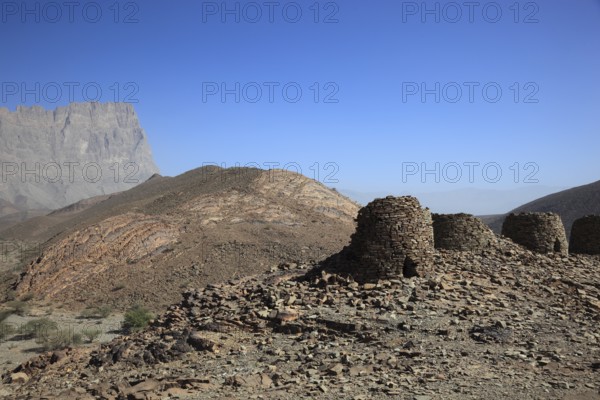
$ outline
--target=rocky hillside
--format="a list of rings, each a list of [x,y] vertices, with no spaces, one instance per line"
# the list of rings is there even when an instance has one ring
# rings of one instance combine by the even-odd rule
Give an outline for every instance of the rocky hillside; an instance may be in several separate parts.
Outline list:
[[[154,399],[175,397],[182,399],[262,398],[387,399],[536,399],[600,399],[600,335],[598,331],[600,304],[599,257],[539,255],[501,238],[496,246],[482,252],[437,251],[431,277],[399,278],[364,284],[327,272],[305,274],[308,267],[284,265],[273,272],[185,291],[182,300],[156,319],[147,330],[128,336],[123,336],[94,349],[70,349],[43,354],[5,374],[1,394],[8,399],[51,398],[106,399]]]
[[[73,103],[66,107],[60,107],[55,110],[46,110],[38,106],[30,107],[18,107],[15,113],[0,107],[0,158],[2,162],[2,179],[0,183],[0,217],[25,210],[50,210],[57,209],[87,198],[128,189],[146,180],[158,170],[153,160],[148,142],[132,105],[123,103]],[[13,207],[5,207],[9,202]]]
[[[354,220],[359,206],[330,188],[298,174],[284,171],[266,171],[254,169],[222,169],[214,167],[205,167],[173,178],[155,177],[133,189],[65,209],[25,222],[0,233],[0,239],[43,243],[40,253],[26,267],[14,285],[18,296],[32,295],[35,299],[78,308],[84,305],[107,305],[122,309],[136,302],[158,309],[177,300],[183,287],[200,286],[267,270],[281,262],[301,262],[318,261],[338,251],[347,243],[354,228]]]
[[[13,204],[5,200],[1,199],[0,200],[0,215],[5,215],[17,213],[22,210],[18,208]]]
[[[532,212],[553,212],[559,214],[563,222],[567,236],[570,236],[572,225],[575,220],[581,217],[592,214],[596,215],[600,215],[600,180],[593,183],[577,187],[549,195],[523,205],[511,211],[511,213]],[[492,216],[486,218],[482,218],[496,233],[500,233],[504,219],[509,213],[504,215]]]

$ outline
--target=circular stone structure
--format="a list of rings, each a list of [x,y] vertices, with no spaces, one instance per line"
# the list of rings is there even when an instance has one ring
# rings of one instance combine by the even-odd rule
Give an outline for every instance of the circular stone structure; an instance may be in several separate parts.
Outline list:
[[[596,215],[589,215],[575,220],[572,226],[570,241],[570,252],[573,253],[595,255],[600,254],[600,216]]]
[[[568,244],[564,227],[560,216],[554,213],[512,213],[506,217],[502,227],[502,234],[517,243],[535,252],[542,253],[559,253],[564,255],[568,255]]]
[[[458,214],[433,214],[432,218],[433,220],[434,242],[435,248],[440,249],[466,251],[480,251],[487,248],[498,242],[496,236],[490,228],[479,219],[469,214],[460,213]]]
[[[360,210],[357,219],[357,230],[352,236],[350,245],[343,250],[342,269],[352,275],[356,281],[371,282],[381,279],[421,276],[433,265],[434,246],[432,221],[430,210],[422,208],[418,200],[412,196],[400,197],[389,196],[382,199],[376,199]]]

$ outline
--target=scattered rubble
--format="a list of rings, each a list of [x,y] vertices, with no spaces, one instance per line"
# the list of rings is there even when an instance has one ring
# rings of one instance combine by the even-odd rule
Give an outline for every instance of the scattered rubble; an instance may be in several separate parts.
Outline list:
[[[182,302],[172,306],[143,332],[117,338],[92,351],[72,349],[59,358],[49,353],[32,360],[2,377],[12,399],[68,397],[86,399],[153,399],[173,397],[182,399],[205,398],[290,398],[304,397],[366,399],[373,398],[425,399],[514,398],[515,392],[523,399],[600,398],[600,334],[597,328],[600,317],[600,256],[536,254],[505,239],[499,239],[499,246],[478,253],[440,250],[434,254],[431,276],[380,280],[361,284],[350,277],[319,270],[318,275],[306,265],[283,265],[268,273],[184,292]]]
[[[552,214],[510,216],[505,226],[510,236],[535,250],[531,251],[503,237],[485,245],[478,239],[487,235],[470,216],[445,218],[451,224],[478,233],[468,246],[476,251],[435,249],[431,215],[412,197],[376,199],[359,212],[357,229],[348,247],[318,265],[281,264],[269,272],[183,292],[182,302],[171,306],[144,331],[117,338],[92,350],[78,349],[43,354],[3,375],[5,398],[154,399],[166,398],[203,399],[243,398],[247,399],[344,398],[357,399],[388,398],[428,400],[497,398],[544,399],[600,399],[600,274],[600,256],[567,255],[561,221]]]

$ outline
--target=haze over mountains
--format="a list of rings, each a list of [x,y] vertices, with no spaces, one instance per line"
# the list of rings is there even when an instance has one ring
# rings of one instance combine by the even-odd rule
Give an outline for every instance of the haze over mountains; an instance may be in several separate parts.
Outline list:
[[[460,188],[452,188],[446,185],[435,191],[427,191],[423,188],[416,188],[396,190],[391,190],[387,192],[363,192],[351,190],[340,189],[341,192],[363,205],[367,204],[374,199],[384,197],[392,193],[399,195],[408,194],[418,197],[422,204],[430,208],[435,213],[455,213],[464,212],[476,215],[486,215],[502,213],[515,208],[521,205],[549,194],[555,193],[566,188],[534,184],[526,184],[513,189],[505,188],[497,188],[493,186],[489,189],[464,187]]]
[[[153,159],[147,139],[132,105],[124,103],[74,103],[51,111],[40,107],[18,107],[14,113],[5,108],[0,108],[0,154],[2,178],[0,182],[0,217],[13,215],[2,223],[15,222],[31,216],[31,210],[54,210],[87,198],[117,192],[134,187],[159,171]]]

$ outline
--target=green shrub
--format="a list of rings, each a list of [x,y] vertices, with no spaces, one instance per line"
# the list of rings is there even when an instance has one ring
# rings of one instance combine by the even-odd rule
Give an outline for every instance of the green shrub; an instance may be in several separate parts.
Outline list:
[[[87,328],[82,330],[82,335],[86,337],[90,343],[94,342],[94,340],[98,338],[102,332],[102,329],[97,329]]]
[[[13,309],[15,314],[22,316],[26,315],[30,309],[28,304],[26,302],[18,300],[14,300],[14,301],[7,302],[6,305],[7,306]]]
[[[63,349],[69,347],[76,345],[81,345],[83,342],[82,335],[78,333],[74,333],[68,330],[58,330],[55,335],[48,335],[37,340],[41,344],[44,351],[51,351]]]
[[[1,322],[7,319],[10,315],[14,314],[14,309],[6,309],[0,311],[0,322]]]
[[[127,286],[123,284],[119,284],[114,287],[113,287],[112,291],[118,291],[123,289]]]
[[[106,318],[111,315],[112,311],[112,307],[108,306],[109,305],[106,305],[98,307],[98,311],[99,315],[103,318]]]
[[[80,318],[91,319],[102,319],[108,317],[112,312],[112,307],[105,305],[104,306],[88,308],[84,309],[80,314]]]
[[[140,330],[147,326],[149,322],[153,317],[149,311],[143,307],[139,306],[134,306],[128,310],[125,314],[123,324],[122,322],[122,327],[125,332],[131,332],[135,331]]]
[[[71,344],[74,345],[79,345],[83,343],[82,335],[78,333],[74,333],[71,337]]]
[[[15,329],[13,325],[1,322],[0,323],[0,340],[4,339],[8,336],[14,333],[15,333]]]
[[[35,338],[36,343],[41,345],[43,351],[50,351],[57,350],[83,343],[82,334],[75,333],[70,329],[60,329],[57,323],[47,318],[42,318],[30,321],[21,327],[21,334],[28,338]]]
[[[26,294],[20,298],[21,301],[26,302],[32,300],[34,296],[32,293],[28,293]]]
[[[58,330],[58,326],[56,322],[51,320],[47,318],[42,318],[38,319],[29,321],[21,327],[20,332],[23,335],[28,338],[42,339],[48,337],[53,333]]]
[[[87,308],[83,310],[82,310],[80,314],[79,315],[80,318],[88,319],[92,319],[96,318],[96,309],[94,308]]]

